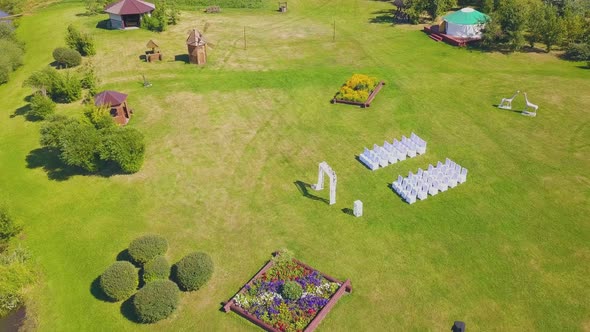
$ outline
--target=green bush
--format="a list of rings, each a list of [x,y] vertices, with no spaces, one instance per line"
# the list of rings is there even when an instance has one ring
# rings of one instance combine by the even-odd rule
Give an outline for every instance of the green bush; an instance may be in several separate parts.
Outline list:
[[[164,279],[168,279],[170,275],[170,265],[164,256],[158,256],[146,263],[143,268],[143,279],[145,283],[157,280]]]
[[[0,23],[0,39],[4,39],[16,41],[15,29],[14,28],[11,24],[4,23]]]
[[[263,0],[178,0],[177,3],[178,5],[189,6],[193,7],[196,6],[211,6],[215,5],[219,6],[223,9],[224,8],[261,8],[264,4]]]
[[[0,242],[7,242],[11,238],[17,235],[22,230],[22,226],[18,223],[16,221],[10,214],[7,207],[0,205]]]
[[[147,323],[153,323],[168,317],[174,312],[178,305],[179,301],[179,291],[178,287],[174,282],[167,280],[157,280],[147,284],[137,292],[133,299],[133,306],[138,319],[142,322]]]
[[[18,14],[22,13],[24,5],[26,4],[26,1],[20,0],[0,0],[0,9],[1,9],[6,12],[15,15],[13,14]]]
[[[211,278],[214,268],[213,260],[204,252],[195,252],[187,255],[180,260],[174,267],[174,278],[182,290],[189,291],[199,290]]]
[[[283,298],[290,300],[295,300],[299,299],[302,295],[303,294],[303,290],[300,284],[295,281],[286,281],[281,287],[280,291]]]
[[[58,47],[53,52],[53,57],[58,64],[67,68],[69,67],[73,67],[77,66],[81,64],[82,58],[79,52],[75,50],[62,47]]]
[[[89,172],[94,172],[98,169],[99,163],[97,148],[100,139],[97,130],[89,124],[84,123],[72,118],[60,116],[55,116],[46,124],[41,129],[41,144],[46,147],[56,149],[60,158],[64,164],[71,166],[80,167]]]
[[[103,160],[113,162],[125,173],[135,173],[139,171],[144,161],[145,146],[143,134],[134,128],[122,127],[113,127],[102,131],[102,139],[99,148],[100,158]],[[111,118],[111,123],[113,122]]]
[[[135,267],[130,262],[122,261],[117,261],[110,266],[100,277],[100,285],[104,293],[111,299],[115,301],[123,300],[131,296],[136,290],[138,286],[138,273]]]
[[[75,75],[71,75],[70,72],[66,72],[65,75],[60,75],[59,80],[55,82],[55,84],[53,87],[51,96],[54,101],[62,103],[70,103],[76,101],[80,99],[82,95],[82,89],[80,79]]]
[[[9,80],[10,74],[12,71],[12,67],[6,59],[0,58],[0,84],[3,84],[8,82]]]
[[[129,254],[133,261],[142,265],[158,256],[165,254],[168,248],[167,240],[163,237],[158,235],[147,235],[134,239],[130,244],[128,250]]]
[[[11,40],[5,39],[0,39],[0,50],[2,50],[2,57],[6,58],[11,66],[12,70],[14,70],[21,66],[23,62],[22,58],[24,53],[20,45],[16,42]]]
[[[50,96],[54,102],[69,103],[80,99],[82,94],[81,82],[78,76],[68,71],[61,73],[51,67],[46,67],[45,69],[35,72],[24,81],[23,85],[34,88],[42,94]]]
[[[161,32],[166,30],[168,22],[168,19],[166,15],[163,11],[163,9],[158,8],[153,12],[151,17],[147,16],[143,16],[141,23],[141,27],[151,31]]]
[[[584,43],[571,43],[567,48],[564,54],[564,58],[573,61],[590,61],[590,44]]]
[[[39,93],[35,93],[31,98],[30,103],[31,110],[28,112],[27,117],[32,120],[41,119],[46,119],[55,112],[56,105],[50,98]]]
[[[85,33],[81,33],[76,27],[70,24],[67,29],[66,38],[66,43],[70,48],[79,52],[83,56],[90,56],[96,54],[94,42],[93,38],[89,34]]]

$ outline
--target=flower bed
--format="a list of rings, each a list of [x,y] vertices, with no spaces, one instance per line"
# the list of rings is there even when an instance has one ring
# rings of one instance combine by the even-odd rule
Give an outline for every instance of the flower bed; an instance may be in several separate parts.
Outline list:
[[[278,254],[264,266],[224,307],[225,311],[233,310],[268,331],[313,331],[345,291],[351,292],[350,281],[341,282],[314,269],[293,258],[289,254]]]
[[[378,82],[375,78],[360,74],[354,74],[340,89],[336,94],[332,100],[332,103],[342,103],[356,105],[363,107],[369,107],[371,103],[384,84],[384,81]]]

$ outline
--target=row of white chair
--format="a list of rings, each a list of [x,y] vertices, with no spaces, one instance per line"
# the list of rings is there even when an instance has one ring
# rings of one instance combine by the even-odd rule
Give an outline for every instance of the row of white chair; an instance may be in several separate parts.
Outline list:
[[[395,138],[392,143],[385,141],[382,147],[374,144],[372,151],[366,148],[359,156],[359,160],[371,170],[375,170],[381,167],[385,167],[390,164],[394,164],[398,161],[403,161],[408,157],[412,158],[419,154],[424,154],[426,151],[426,142],[422,139],[412,132],[410,138],[403,136],[400,142]]]
[[[416,203],[416,199],[424,200],[428,198],[428,193],[432,196],[436,195],[439,191],[443,192],[460,184],[466,182],[468,170],[462,167],[458,164],[446,157],[445,163],[438,162],[437,166],[429,165],[426,171],[419,168],[416,174],[410,172],[406,178],[399,175],[397,180],[392,183],[392,189],[406,201],[410,204]]]

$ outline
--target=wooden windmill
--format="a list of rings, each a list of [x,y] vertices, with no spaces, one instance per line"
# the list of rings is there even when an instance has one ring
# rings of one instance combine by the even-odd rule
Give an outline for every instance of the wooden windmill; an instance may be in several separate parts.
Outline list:
[[[207,60],[207,43],[203,37],[202,33],[196,29],[192,29],[189,33],[186,43],[188,48],[189,62],[193,64],[199,64],[197,65],[205,64]]]

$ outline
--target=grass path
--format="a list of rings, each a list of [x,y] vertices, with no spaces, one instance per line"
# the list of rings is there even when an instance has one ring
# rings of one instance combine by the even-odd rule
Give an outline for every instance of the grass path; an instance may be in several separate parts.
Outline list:
[[[590,72],[546,54],[487,54],[434,43],[414,27],[369,23],[378,11],[391,8],[386,2],[353,0],[311,1],[290,1],[286,16],[265,10],[227,10],[217,16],[183,11],[181,24],[159,35],[144,31],[111,31],[93,28],[105,17],[75,16],[84,10],[79,3],[57,4],[24,18],[18,33],[27,43],[25,64],[0,91],[0,187],[26,225],[24,241],[43,268],[42,283],[29,293],[29,309],[36,317],[29,323],[41,330],[77,331],[186,330],[257,330],[241,318],[219,312],[219,305],[247,281],[276,249],[288,247],[303,261],[329,274],[353,280],[353,295],[344,297],[321,325],[321,330],[445,330],[456,320],[465,320],[471,330],[588,330],[590,326],[589,292],[590,226],[590,182],[587,172],[590,161]],[[30,91],[20,86],[27,75],[51,62],[51,50],[63,44],[63,31],[71,21],[92,31],[98,41],[98,55],[93,59],[104,87],[127,92],[135,115],[130,124],[145,132],[149,146],[143,171],[131,176],[74,176],[62,181],[50,179],[43,167],[28,168],[26,156],[38,146],[38,125],[13,114]],[[121,305],[102,302],[92,297],[91,284],[133,237],[154,232],[166,236],[172,245],[167,257],[173,262],[192,250],[209,251],[217,266],[213,279],[205,290],[183,295],[181,308],[169,319],[151,326],[137,326],[119,313]],[[467,184],[408,207],[387,186],[396,176],[450,157],[471,170]],[[371,173],[354,159],[364,147],[413,132],[428,140],[428,154]],[[357,71],[383,79],[388,83],[368,110],[327,103],[344,80]],[[313,182],[318,163],[325,159],[339,175],[337,204],[333,206],[302,196],[293,182]],[[208,22],[207,38],[214,43],[207,66],[199,68],[172,59],[185,53],[186,30],[202,27]],[[527,91],[532,102],[540,105],[538,118],[532,119],[491,106],[517,89]],[[154,65],[138,61],[149,38],[161,45],[166,61]],[[359,198],[365,203],[365,217],[357,220],[341,212]],[[61,113],[78,114],[77,106],[61,107]],[[154,84],[148,89],[141,87],[141,73]],[[333,20],[337,25],[336,43],[331,42]],[[242,35],[246,25],[248,48],[244,51]]]

